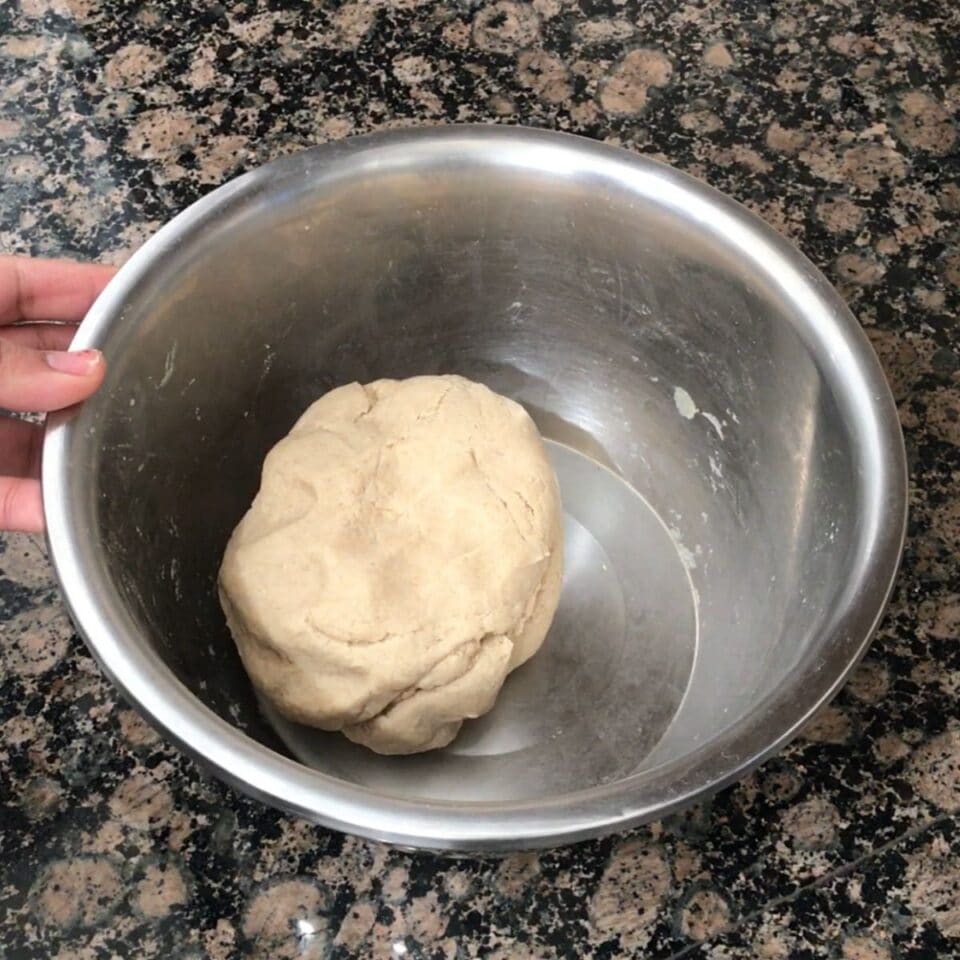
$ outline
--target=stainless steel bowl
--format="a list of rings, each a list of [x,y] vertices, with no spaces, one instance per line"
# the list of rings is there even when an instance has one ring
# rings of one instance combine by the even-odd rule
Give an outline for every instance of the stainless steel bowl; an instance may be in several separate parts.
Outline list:
[[[129,261],[83,321],[77,345],[101,347],[111,361],[103,392],[74,418],[52,423],[44,449],[44,489],[52,553],[70,609],[95,655],[127,697],[184,749],[242,791],[337,829],[409,846],[477,852],[543,846],[594,836],[668,813],[730,782],[782,745],[838,688],[869,642],[894,578],[905,526],[905,459],[894,404],[870,346],[835,291],[805,258],[743,207],[675,170],[607,146],[553,133],[490,126],[383,133],[306,151],[238,178],[183,212]],[[464,373],[526,404],[549,441],[565,503],[567,566],[562,604],[543,651],[510,678],[494,710],[442,751],[411,758],[379,758],[342,739],[280,722],[256,702],[217,606],[215,577],[226,538],[255,493],[262,457],[308,403],[338,383],[439,372]]]

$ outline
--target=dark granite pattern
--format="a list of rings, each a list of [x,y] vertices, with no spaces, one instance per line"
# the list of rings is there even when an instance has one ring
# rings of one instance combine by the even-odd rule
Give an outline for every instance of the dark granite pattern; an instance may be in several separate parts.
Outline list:
[[[887,367],[903,419],[912,471],[912,515],[903,575],[872,652],[837,702],[783,755],[711,802],[666,822],[575,848],[488,862],[448,862],[393,852],[280,815],[212,783],[119,701],[69,627],[39,539],[0,536],[0,720],[0,955],[9,958],[291,957],[538,958],[597,956],[907,960],[960,955],[960,645],[960,155],[958,151],[960,8],[943,0],[693,0],[508,0],[209,3],[198,0],[12,0],[0,6],[0,246],[3,250],[120,261],[165,219],[226,178],[252,165],[312,143],[385,126],[456,121],[519,122],[584,133],[665,159],[738,197],[797,243],[841,287]]]

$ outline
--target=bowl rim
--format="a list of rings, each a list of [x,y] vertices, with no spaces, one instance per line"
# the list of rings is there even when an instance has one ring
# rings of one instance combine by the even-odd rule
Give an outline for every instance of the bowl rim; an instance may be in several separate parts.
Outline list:
[[[853,314],[819,270],[795,247],[741,204],[706,184],[657,160],[576,135],[514,126],[465,124],[388,130],[310,148],[249,171],[207,194],[168,222],[125,263],[88,312],[74,340],[74,348],[95,347],[121,315],[124,302],[157,257],[225,205],[264,188],[279,175],[326,168],[362,153],[399,149],[532,152],[531,163],[553,152],[588,163],[633,183],[646,178],[704,205],[744,238],[754,237],[776,252],[780,264],[834,323],[837,342],[847,352],[869,389],[878,468],[874,479],[883,495],[864,591],[851,599],[846,617],[807,654],[819,658],[817,670],[795,669],[739,719],[681,757],[624,779],[547,799],[519,802],[414,800],[385,795],[313,770],[268,748],[222,719],[189,691],[153,650],[137,642],[139,628],[110,587],[105,571],[92,562],[87,514],[70,498],[72,416],[66,411],[49,417],[43,447],[42,480],[49,552],[68,610],[92,654],[123,695],[182,750],[241,791],[278,808],[335,829],[408,848],[478,853],[538,848],[579,841],[666,815],[732,783],[784,746],[836,694],[867,649],[893,591],[906,534],[908,488],[906,454],[894,399],[873,349]]]

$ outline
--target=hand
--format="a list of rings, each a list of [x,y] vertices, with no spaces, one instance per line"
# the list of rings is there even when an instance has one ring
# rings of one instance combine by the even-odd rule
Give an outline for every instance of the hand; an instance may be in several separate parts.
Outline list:
[[[101,354],[94,350],[67,352],[78,323],[115,271],[112,267],[0,256],[0,409],[21,412],[47,412],[75,405],[94,393],[103,380],[105,365]],[[44,522],[39,475],[42,426],[0,414],[0,530],[43,531]]]

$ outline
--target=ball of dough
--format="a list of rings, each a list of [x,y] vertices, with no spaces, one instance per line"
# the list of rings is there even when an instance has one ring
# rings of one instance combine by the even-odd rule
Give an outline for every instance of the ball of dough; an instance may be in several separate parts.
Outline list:
[[[220,572],[220,600],[247,671],[256,687],[286,718],[327,730],[341,730],[348,738],[384,754],[407,754],[444,746],[454,739],[464,720],[490,711],[507,674],[534,654],[543,642],[558,603],[562,573],[561,511],[557,483],[537,429],[522,406],[458,376],[427,376],[339,387],[316,401],[265,458],[259,494],[229,540]]]

